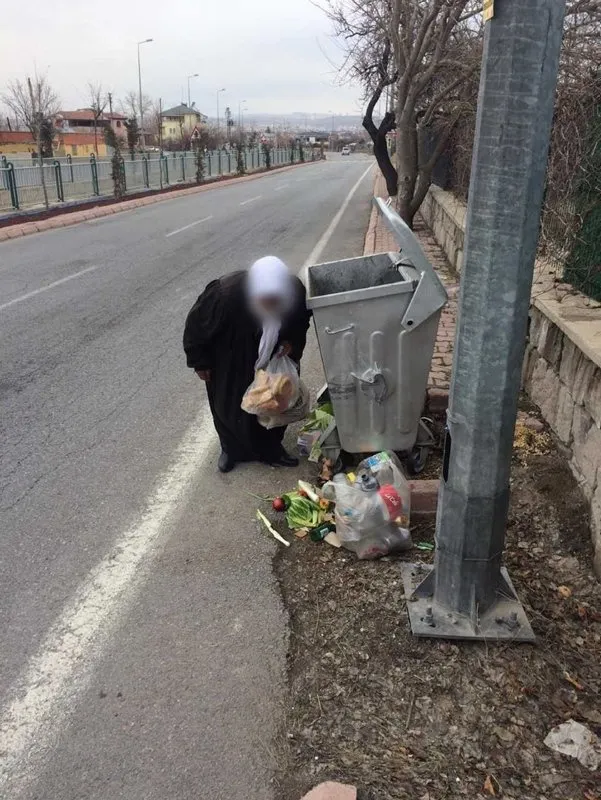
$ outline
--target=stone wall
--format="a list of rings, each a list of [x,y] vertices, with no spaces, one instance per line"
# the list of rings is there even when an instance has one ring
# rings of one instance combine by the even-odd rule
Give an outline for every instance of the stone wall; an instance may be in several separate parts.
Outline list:
[[[466,208],[464,203],[456,198],[452,194],[432,185],[420,209],[421,215],[442,248],[451,266],[457,273],[461,272],[463,261],[465,221],[466,215]]]
[[[539,406],[544,418],[565,448],[571,469],[590,504],[591,518],[591,531],[595,548],[595,568],[601,576],[601,369],[579,349],[573,341],[537,307],[531,307],[529,339],[523,370],[523,384],[533,402]]]
[[[529,336],[523,370],[523,386],[563,446],[572,471],[590,505],[590,524],[595,553],[596,572],[601,576],[601,310],[577,292],[570,291],[562,296],[555,285],[550,289],[540,283],[535,283],[530,316]],[[432,187],[421,209],[421,214],[452,264],[459,273],[462,266],[466,209],[463,203],[438,187]],[[549,270],[541,269],[536,272],[545,275]]]

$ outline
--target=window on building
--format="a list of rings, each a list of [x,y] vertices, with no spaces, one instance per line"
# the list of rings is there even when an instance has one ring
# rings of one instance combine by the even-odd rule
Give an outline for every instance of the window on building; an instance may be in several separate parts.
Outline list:
[[[121,121],[119,120],[117,120],[116,125],[118,128],[121,127]]]

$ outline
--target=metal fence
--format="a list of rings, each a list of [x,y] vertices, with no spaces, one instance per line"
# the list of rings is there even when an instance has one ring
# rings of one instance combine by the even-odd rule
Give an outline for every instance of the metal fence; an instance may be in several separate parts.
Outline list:
[[[53,206],[71,201],[112,195],[114,190],[113,163],[111,158],[91,157],[45,159],[43,165],[32,163],[25,165],[11,162],[3,155],[0,160],[0,214],[22,209],[45,208],[44,184],[49,204]],[[197,165],[195,152],[173,152],[139,156],[133,159],[121,157],[119,162],[126,193],[167,187],[172,185],[197,183]],[[239,174],[238,153],[234,150],[220,150],[203,153],[203,180],[219,176]],[[315,156],[311,150],[300,151],[289,148],[271,148],[271,167],[282,166],[302,160],[314,160]],[[241,151],[245,173],[266,167],[265,154],[263,148],[249,148]]]

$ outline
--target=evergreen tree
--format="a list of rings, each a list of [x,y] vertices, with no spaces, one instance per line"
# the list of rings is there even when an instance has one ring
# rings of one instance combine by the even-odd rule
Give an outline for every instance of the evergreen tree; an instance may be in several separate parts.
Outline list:
[[[265,162],[265,167],[268,171],[271,167],[271,150],[267,142],[263,142],[262,146]]]
[[[197,142],[195,146],[195,166],[196,170],[195,174],[196,182],[199,184],[203,182],[204,178],[205,171],[204,158],[203,148],[201,147],[200,142]]]
[[[131,160],[134,160],[135,156],[135,149],[139,140],[141,131],[138,124],[137,117],[134,116],[127,119],[124,124],[127,132],[127,142]]]
[[[40,122],[40,132],[41,154],[42,158],[53,158],[53,147],[54,127],[52,121],[48,118],[43,118]]]
[[[244,148],[243,144],[239,141],[236,145],[237,161],[237,174],[241,175],[245,174]]]
[[[124,166],[121,154],[121,143],[119,138],[111,127],[107,127],[104,132],[106,144],[113,150],[113,154],[111,158],[111,177],[113,181],[114,191],[115,198],[119,199],[123,197],[126,191]]]

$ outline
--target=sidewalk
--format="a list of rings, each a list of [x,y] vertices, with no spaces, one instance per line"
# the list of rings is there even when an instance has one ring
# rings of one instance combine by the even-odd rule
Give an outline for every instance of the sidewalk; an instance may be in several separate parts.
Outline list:
[[[285,737],[280,743],[282,770],[278,776],[279,800],[291,800],[326,782],[304,800],[362,800],[367,796],[383,800],[429,800],[502,797],[506,800],[563,800],[567,796],[599,800],[597,777],[574,759],[552,752],[543,741],[557,724],[573,719],[601,735],[599,664],[601,657],[601,588],[592,571],[591,545],[585,504],[562,455],[547,432],[526,429],[516,438],[512,463],[512,489],[504,559],[537,635],[537,647],[436,641],[411,636],[398,563],[407,559],[430,563],[434,554],[422,551],[376,561],[357,561],[353,554],[301,539],[277,552],[276,571],[290,620],[290,695]],[[450,303],[443,313],[430,380],[431,392],[447,392],[457,310],[456,280],[426,226],[418,218],[416,232],[425,251],[451,292]],[[365,254],[399,248],[373,213],[365,243]],[[411,523],[414,542],[434,542],[434,523],[432,519]]]
[[[427,256],[435,268],[445,285],[449,294],[449,303],[442,312],[432,365],[428,383],[430,388],[447,392],[450,386],[450,379],[457,310],[458,279],[453,273],[442,250],[420,216],[416,217],[415,232]],[[365,240],[364,254],[368,255],[377,252],[398,251],[398,245],[395,238],[386,226],[374,206]],[[385,181],[379,173],[374,185],[374,196],[386,197]]]

